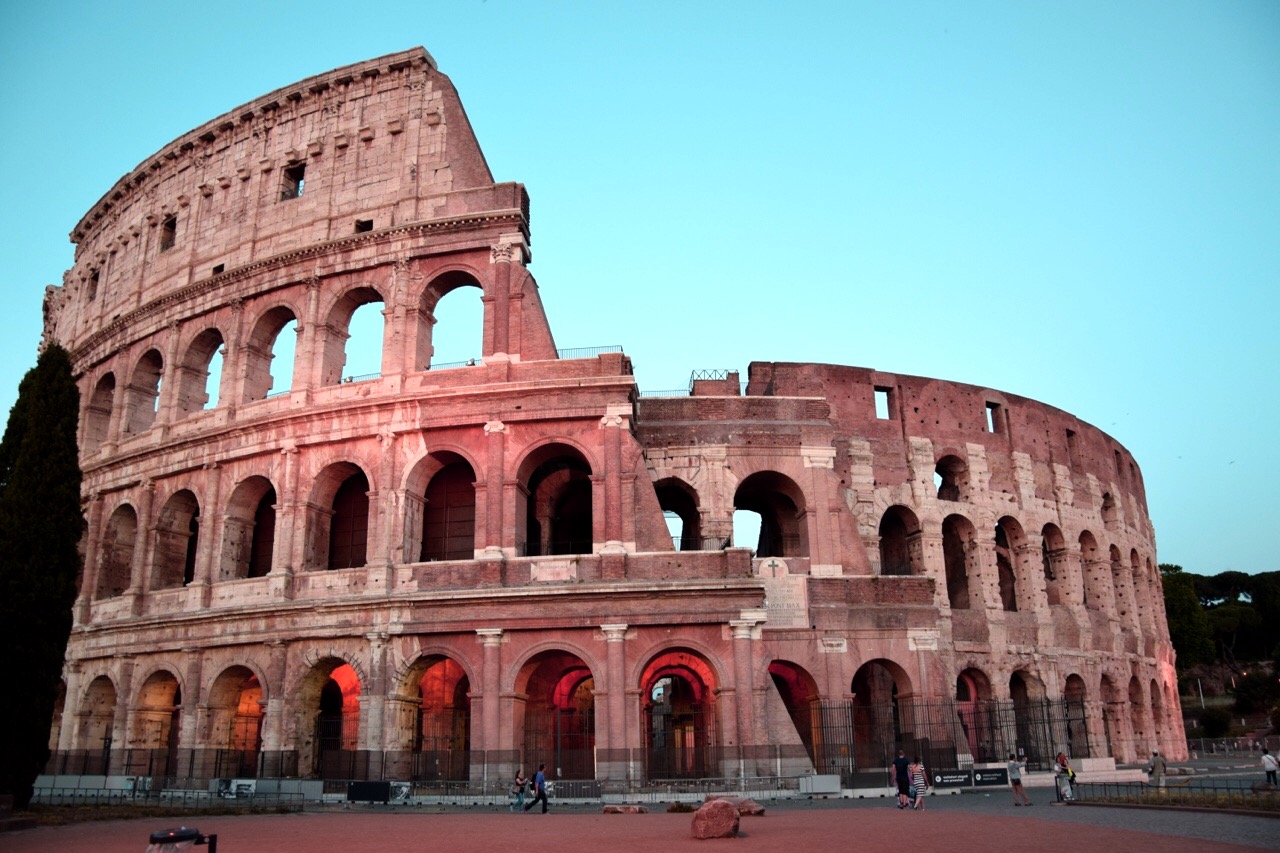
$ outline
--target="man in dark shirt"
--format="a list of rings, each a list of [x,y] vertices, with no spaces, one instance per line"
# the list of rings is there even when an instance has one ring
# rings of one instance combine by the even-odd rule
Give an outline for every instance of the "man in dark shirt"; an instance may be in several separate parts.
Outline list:
[[[546,790],[546,784],[544,768],[545,764],[540,764],[534,779],[535,798],[525,806],[524,810],[527,814],[540,799],[542,805],[542,813],[547,813],[548,809]]]
[[[899,750],[892,764],[898,792],[898,809],[905,809],[909,803],[908,795],[910,783],[908,768],[910,763],[903,750]]]

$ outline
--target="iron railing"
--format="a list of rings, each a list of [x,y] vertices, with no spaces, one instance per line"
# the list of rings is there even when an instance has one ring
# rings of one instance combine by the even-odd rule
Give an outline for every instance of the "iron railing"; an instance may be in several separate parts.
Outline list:
[[[1076,783],[1072,786],[1074,801],[1081,803],[1097,803],[1172,806],[1182,808],[1234,809],[1265,812],[1280,812],[1280,792],[1273,789],[1223,780],[1166,777],[1165,784],[1158,786],[1140,782],[1114,783]]]
[[[560,349],[557,350],[557,358],[564,360],[577,359],[593,358],[605,353],[623,353],[623,347],[619,345],[606,345],[604,346]]]

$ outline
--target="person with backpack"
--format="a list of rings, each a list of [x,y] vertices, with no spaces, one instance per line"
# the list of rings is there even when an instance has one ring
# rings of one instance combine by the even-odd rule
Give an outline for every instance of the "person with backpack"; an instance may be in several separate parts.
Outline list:
[[[542,804],[542,808],[541,812],[545,815],[548,811],[548,806],[546,790],[545,768],[545,764],[539,764],[538,770],[534,778],[533,782],[535,797],[524,808],[525,813],[529,812],[540,800]]]

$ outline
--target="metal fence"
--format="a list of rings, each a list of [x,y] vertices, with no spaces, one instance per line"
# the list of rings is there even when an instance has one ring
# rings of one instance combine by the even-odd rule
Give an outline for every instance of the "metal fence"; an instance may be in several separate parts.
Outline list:
[[[1099,803],[1228,809],[1270,812],[1280,812],[1280,793],[1273,789],[1225,780],[1206,780],[1166,778],[1166,784],[1159,786],[1143,783],[1075,783],[1073,787],[1074,801],[1085,803]]]
[[[1274,754],[1280,749],[1280,736],[1270,736],[1260,737],[1251,736],[1231,738],[1200,738],[1187,740],[1188,751],[1201,755],[1211,755],[1260,754],[1262,749],[1266,748]]]
[[[604,346],[558,349],[557,356],[560,359],[575,359],[594,358],[601,354],[610,353],[623,353],[623,347],[619,345],[606,345]]]

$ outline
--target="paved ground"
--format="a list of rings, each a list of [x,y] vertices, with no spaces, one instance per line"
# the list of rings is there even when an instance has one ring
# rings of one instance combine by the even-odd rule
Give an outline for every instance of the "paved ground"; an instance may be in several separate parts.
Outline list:
[[[1047,792],[1032,792],[1035,808],[1014,808],[1002,792],[930,798],[925,813],[899,812],[888,799],[769,803],[766,817],[742,819],[743,837],[733,841],[694,841],[689,835],[691,815],[657,812],[645,815],[603,815],[594,809],[553,808],[552,814],[513,815],[500,808],[406,810],[402,807],[320,811],[292,815],[202,818],[189,820],[203,832],[219,834],[219,853],[252,851],[314,851],[318,853],[368,853],[429,849],[447,851],[556,850],[634,853],[638,850],[688,850],[724,847],[734,851],[894,850],[906,845],[910,850],[979,853],[1012,848],[1043,853],[1070,853],[1157,850],[1163,853],[1220,853],[1280,848],[1280,819],[1149,810],[1051,806]],[[153,820],[100,822],[29,830],[0,836],[0,851],[31,853],[142,853],[149,833],[171,823]]]

